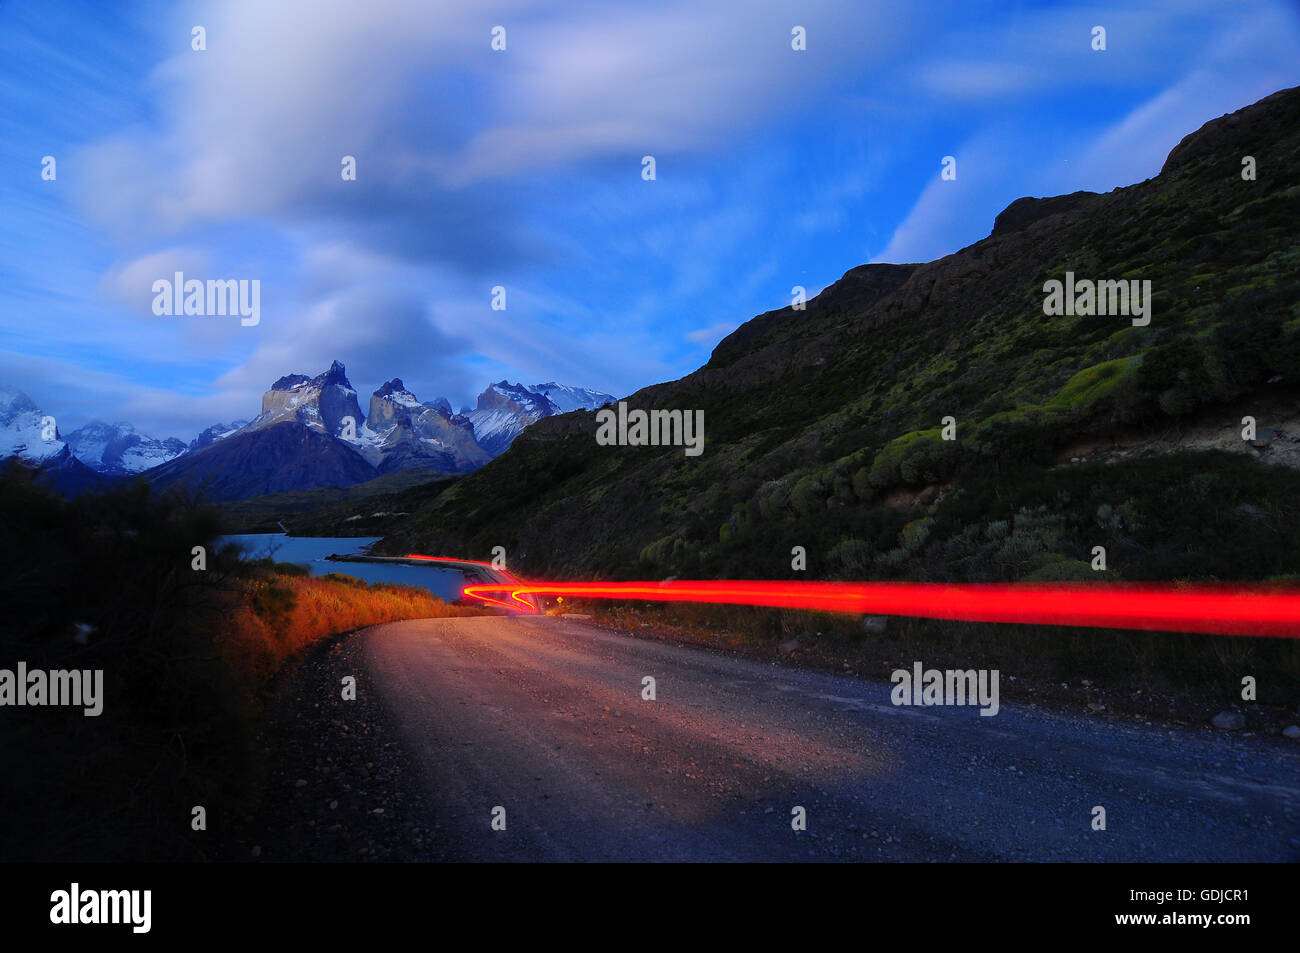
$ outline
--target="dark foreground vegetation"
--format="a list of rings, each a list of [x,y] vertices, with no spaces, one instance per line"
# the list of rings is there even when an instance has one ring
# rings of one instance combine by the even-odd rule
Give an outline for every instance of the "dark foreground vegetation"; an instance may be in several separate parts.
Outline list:
[[[18,464],[0,472],[0,573],[6,594],[0,616],[0,668],[103,670],[103,713],[94,718],[70,707],[0,707],[0,860],[192,860],[216,856],[234,818],[246,818],[260,810],[260,778],[266,769],[256,745],[266,693],[285,664],[328,635],[380,622],[462,613],[417,588],[365,584],[346,575],[311,579],[300,566],[242,560],[236,551],[216,549],[220,521],[213,511],[184,496],[156,494],[140,483],[64,499],[49,490]],[[193,807],[205,807],[207,831],[192,830]],[[194,547],[204,547],[207,569],[194,569]]]

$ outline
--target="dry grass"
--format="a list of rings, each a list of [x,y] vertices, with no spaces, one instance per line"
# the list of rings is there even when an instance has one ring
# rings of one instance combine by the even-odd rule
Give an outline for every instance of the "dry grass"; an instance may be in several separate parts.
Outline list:
[[[243,581],[230,595],[228,610],[221,615],[213,638],[230,667],[250,690],[263,689],[288,659],[324,638],[368,626],[401,620],[483,614],[477,609],[448,605],[422,588],[382,584],[369,585],[352,577],[335,574],[316,578],[275,572]]]

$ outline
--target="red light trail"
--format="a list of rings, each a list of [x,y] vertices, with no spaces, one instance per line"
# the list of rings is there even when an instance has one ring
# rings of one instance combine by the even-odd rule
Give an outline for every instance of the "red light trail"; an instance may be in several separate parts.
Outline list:
[[[471,584],[464,587],[465,596],[521,612],[537,612],[524,596],[552,596],[741,605],[980,622],[1074,626],[1248,636],[1300,637],[1300,590],[1259,587],[1151,584],[1050,584],[849,583],[728,580],[720,581],[528,583]]]

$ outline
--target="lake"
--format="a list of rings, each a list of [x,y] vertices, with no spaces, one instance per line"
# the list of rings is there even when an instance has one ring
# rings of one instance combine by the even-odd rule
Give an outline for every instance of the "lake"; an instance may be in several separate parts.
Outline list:
[[[380,537],[292,537],[281,534],[242,534],[220,537],[221,543],[233,542],[240,545],[248,557],[255,559],[269,556],[275,560],[306,566],[314,577],[334,572],[346,574],[370,583],[385,582],[423,587],[448,603],[460,597],[464,579],[459,570],[437,566],[329,561],[324,558],[331,554],[350,555],[364,555]]]

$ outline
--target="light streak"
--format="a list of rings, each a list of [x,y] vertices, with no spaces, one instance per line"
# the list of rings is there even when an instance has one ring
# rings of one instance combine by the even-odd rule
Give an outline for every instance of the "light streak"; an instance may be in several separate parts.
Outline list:
[[[538,611],[524,600],[525,595],[741,605],[979,622],[1072,626],[1250,636],[1300,637],[1300,589],[1256,586],[1144,584],[1027,584],[859,583],[730,580],[681,582],[533,582],[468,584],[463,595],[523,612]]]

